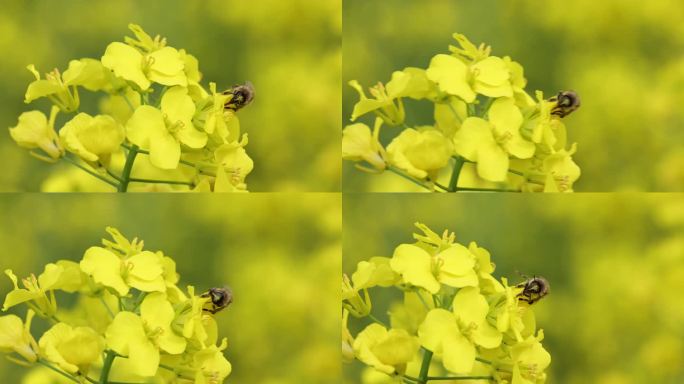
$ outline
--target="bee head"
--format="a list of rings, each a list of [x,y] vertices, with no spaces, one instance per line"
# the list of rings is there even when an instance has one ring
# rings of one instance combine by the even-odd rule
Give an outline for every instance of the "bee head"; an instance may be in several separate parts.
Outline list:
[[[229,305],[233,300],[233,296],[231,290],[227,288],[211,288],[209,291],[209,295],[213,304],[220,307],[224,307]]]
[[[558,105],[563,108],[576,108],[580,106],[580,101],[579,97],[577,93],[573,91],[562,91],[557,95]]]
[[[236,111],[242,108],[250,103],[254,99],[255,93],[254,87],[251,82],[247,81],[244,85],[236,85],[229,89],[223,92],[224,95],[232,95],[231,99],[227,101],[224,107],[226,109]]]

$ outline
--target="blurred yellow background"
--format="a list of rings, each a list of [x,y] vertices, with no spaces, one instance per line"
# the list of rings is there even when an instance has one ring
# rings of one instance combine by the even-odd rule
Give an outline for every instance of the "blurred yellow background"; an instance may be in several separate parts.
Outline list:
[[[146,249],[161,250],[176,261],[180,288],[192,283],[199,292],[227,284],[234,292],[234,303],[216,316],[220,337],[228,337],[228,349],[223,352],[234,367],[226,382],[275,384],[330,383],[340,378],[339,335],[339,295],[341,259],[341,203],[339,195],[327,194],[235,195],[228,199],[224,196],[177,195],[164,197],[149,195],[131,195],[124,199],[105,196],[62,195],[49,198],[38,195],[4,195],[0,199],[0,242],[4,249],[0,257],[0,271],[10,268],[21,278],[42,272],[45,264],[61,259],[80,260],[88,247],[99,245],[106,226],[115,226],[128,238],[136,236],[144,240]],[[2,358],[0,362],[0,375],[5,383],[21,383],[20,378],[29,371]],[[0,301],[12,287],[11,281],[3,274],[0,278]],[[46,321],[35,319],[32,329],[35,338],[46,329]],[[8,312],[25,318],[26,306],[16,306]],[[59,303],[65,304],[71,295],[61,292],[56,295]]]
[[[440,234],[445,228],[455,232],[457,241],[464,244],[474,241],[491,252],[496,267],[495,278],[506,277],[515,284],[523,280],[519,274],[545,276],[551,284],[551,294],[534,305],[538,328],[544,329],[544,346],[552,356],[548,383],[596,384],[683,383],[684,378],[684,297],[684,197],[680,194],[624,194],[578,194],[571,196],[543,196],[488,194],[467,194],[458,197],[441,195],[345,195],[343,251],[343,271],[351,275],[359,261],[375,256],[391,257],[395,247],[402,243],[413,243],[414,222],[421,221]],[[382,321],[388,321],[386,310],[391,302],[398,299],[398,291],[372,287],[370,291],[374,315]],[[362,364],[356,361],[343,367],[346,383],[358,383]],[[350,318],[350,329],[354,335],[367,324]]]
[[[500,56],[508,55],[523,65],[528,82],[527,91],[532,94],[537,88],[549,96],[566,89],[576,90],[581,97],[582,107],[566,119],[569,141],[578,143],[578,151],[573,157],[582,170],[582,176],[575,185],[575,191],[680,191],[684,183],[684,27],[684,9],[680,0],[638,1],[610,0],[539,1],[531,0],[397,0],[383,1],[345,0],[343,6],[343,125],[347,125],[358,94],[345,83],[356,78],[364,87],[388,81],[392,72],[411,65],[426,68],[433,55],[446,52],[453,32],[463,33],[475,44],[483,42],[492,46],[492,54]],[[362,174],[346,161],[343,167],[343,189],[349,191],[420,191],[417,187],[389,172],[380,176]],[[407,101],[407,124],[412,125],[430,123],[432,114],[428,103]],[[398,133],[385,127],[385,144]],[[363,121],[372,126],[372,117],[363,117]]]
[[[249,134],[248,154],[253,158],[256,167],[246,180],[251,191],[335,191],[340,189],[340,142],[341,0],[260,0],[256,1],[228,0],[189,1],[175,0],[136,1],[132,0],[79,0],[54,2],[27,0],[3,2],[0,12],[0,81],[4,87],[0,95],[0,125],[5,130],[0,136],[0,157],[5,165],[0,176],[0,191],[36,191],[56,168],[31,157],[12,141],[6,129],[16,125],[20,112],[38,108],[47,114],[50,109],[45,98],[26,106],[23,102],[26,87],[33,78],[26,66],[34,63],[41,73],[57,68],[63,71],[70,60],[85,57],[100,58],[111,41],[123,41],[124,35],[132,35],[126,26],[131,22],[139,24],[152,36],[158,34],[167,38],[169,45],[185,49],[199,59],[204,85],[213,80],[222,89],[250,80],[256,88],[256,100],[239,114],[243,131]],[[86,105],[94,105],[95,98],[82,91]],[[81,109],[94,114],[95,108]],[[70,167],[62,163],[58,167]]]

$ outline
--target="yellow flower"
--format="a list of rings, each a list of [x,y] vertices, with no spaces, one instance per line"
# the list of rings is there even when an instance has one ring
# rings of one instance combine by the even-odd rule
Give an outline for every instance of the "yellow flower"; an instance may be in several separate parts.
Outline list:
[[[360,123],[350,125],[344,128],[342,142],[342,158],[346,160],[357,161],[365,161],[371,165],[376,169],[382,171],[387,167],[384,159],[386,155],[384,149],[379,141],[379,135],[382,122],[382,118],[376,118],[374,128],[372,134],[370,129],[367,125]]]
[[[11,270],[5,270],[5,274],[10,278],[15,288],[7,294],[4,303],[2,311],[5,311],[11,307],[26,302],[30,302],[29,305],[36,310],[40,316],[48,317],[54,315],[57,311],[57,305],[54,294],[54,290],[63,290],[67,292],[76,292],[82,285],[81,273],[77,263],[65,260],[61,260],[56,263],[50,263],[45,266],[44,272],[39,275],[37,279],[33,274],[21,281],[25,288],[19,288],[17,278]]]
[[[26,323],[24,324],[19,317],[14,315],[0,316],[0,352],[7,353],[15,352],[21,356],[27,361],[33,363],[37,361],[38,357],[37,353],[39,349],[37,344],[30,332],[31,321],[34,315],[33,311],[29,310],[27,314]]]
[[[62,74],[56,69],[46,75],[45,79],[41,79],[41,77],[34,65],[30,65],[26,68],[34,75],[35,80],[29,84],[25,96],[25,103],[29,103],[39,98],[47,97],[60,109],[65,112],[72,112],[77,110],[80,104],[79,96],[77,86],[82,86],[88,90],[95,91],[108,88],[111,90],[115,85],[113,80],[108,70],[103,67],[102,63],[93,59],[84,58],[79,60],[70,60],[68,69]]]
[[[375,286],[388,287],[393,285],[398,282],[399,282],[400,278],[398,274],[392,270],[390,263],[391,259],[386,257],[373,257],[366,261],[362,261],[357,264],[357,269],[352,275],[352,281],[356,289],[370,288]]]
[[[177,49],[170,47],[165,47],[165,41],[158,38],[153,41],[139,26],[132,24],[128,27],[134,31],[140,42],[126,37],[126,44],[117,41],[109,44],[101,60],[103,65],[113,71],[115,75],[136,84],[143,91],[147,90],[153,82],[168,86],[179,85],[185,87],[188,83],[185,71],[185,64],[188,60]],[[192,67],[189,72],[193,74]],[[143,52],[134,46],[141,48]]]
[[[347,275],[343,274],[341,289],[342,287],[342,294],[343,308],[356,317],[364,317],[371,313],[372,304],[366,287],[357,287],[353,286]],[[364,296],[362,298],[359,291],[363,290]]]
[[[505,181],[509,166],[509,154],[521,159],[526,159],[532,157],[535,151],[535,144],[524,139],[520,132],[520,128],[523,121],[522,113],[515,105],[512,98],[499,98],[492,105],[488,113],[489,121],[476,117],[467,118],[461,127],[454,135],[454,143],[456,152],[470,161],[477,162],[477,170],[480,177],[492,181]]]
[[[388,124],[394,126],[404,123],[405,114],[402,97],[410,82],[411,75],[400,71],[396,71],[392,73],[392,78],[385,87],[381,82],[369,90],[373,98],[369,99],[366,95],[361,85],[355,80],[350,81],[349,85],[355,89],[359,94],[360,99],[355,105],[352,114],[351,121],[355,121],[358,117],[370,112],[374,112]]]
[[[428,78],[439,85],[440,90],[450,95],[458,96],[467,103],[475,102],[476,93],[491,97],[513,97],[513,91],[511,83],[511,72],[509,68],[510,63],[498,57],[489,56],[490,48],[483,45],[476,47],[463,35],[454,33],[454,37],[463,49],[450,45],[450,49],[455,55],[439,54],[433,57],[426,72]],[[515,79],[518,86],[520,79]]]
[[[445,367],[451,372],[460,373],[468,373],[472,370],[476,355],[476,351],[475,347],[463,334],[453,313],[444,309],[434,309],[429,312],[420,327],[418,333],[421,345],[427,349],[434,352],[437,356],[441,356]]]
[[[519,343],[513,346],[511,353],[514,361],[512,376],[512,384],[534,384],[546,382],[546,373],[543,371],[551,364],[551,356],[543,347],[540,342],[543,338],[543,332],[540,330],[538,336],[531,336]]]
[[[389,331],[384,327],[378,324],[371,324],[358,334],[353,344],[353,348],[356,356],[359,360],[385,373],[390,374],[395,372],[404,373],[407,363],[413,360],[420,346],[418,340],[403,329],[390,329]]]
[[[342,356],[343,362],[349,363],[353,361],[355,357],[354,353],[353,348],[354,339],[350,332],[348,328],[348,323],[349,311],[343,308],[342,319],[342,347],[341,345],[342,352]]]
[[[131,287],[146,292],[165,292],[166,286],[163,275],[164,270],[160,256],[150,251],[144,251],[129,257],[122,258],[110,250],[100,247],[89,247],[79,265],[84,272],[93,277],[94,281],[112,289],[120,296],[127,295]]]
[[[406,129],[387,146],[387,154],[389,163],[405,171],[412,176],[421,179],[425,179],[426,177],[435,178],[438,171],[448,165],[449,160],[453,154],[453,143],[443,135],[441,131],[429,127],[417,130],[410,128]]]
[[[97,362],[104,350],[104,339],[99,334],[89,327],[73,327],[64,323],[58,323],[43,334],[39,341],[41,353],[48,360],[56,364],[62,369],[68,372],[73,373],[79,372],[86,375],[91,365]]]
[[[112,238],[112,240],[106,239],[102,239],[102,243],[106,248],[120,253],[126,256],[130,256],[142,252],[144,246],[144,242],[136,237],[131,242],[117,229],[113,227],[106,227],[105,230]]]
[[[59,108],[53,106],[51,112],[49,120],[42,112],[36,111],[24,112],[19,117],[17,126],[9,128],[10,135],[15,142],[21,147],[30,149],[39,148],[47,154],[49,158],[43,158],[50,161],[56,160],[60,158],[64,155],[64,150],[61,145],[54,127],[56,116]]]
[[[573,161],[571,156],[576,152],[576,144],[573,144],[570,150],[561,150],[548,156],[544,161],[544,170],[546,174],[546,179],[544,192],[572,192],[573,183],[580,177],[581,173],[579,166]]]
[[[222,353],[222,350],[226,348],[227,344],[225,338],[223,342],[220,346],[212,345],[195,353],[193,357],[194,366],[197,370],[195,377],[195,384],[213,384],[222,383],[225,378],[232,372],[232,366]]]
[[[107,163],[112,153],[117,152],[125,138],[125,129],[110,116],[106,115],[100,115],[93,117],[85,113],[78,113],[73,119],[66,123],[59,133],[62,142],[67,150],[90,162],[100,161]]]
[[[133,366],[134,373],[143,376],[154,376],[158,368],[160,356],[160,349],[170,354],[180,354],[186,349],[186,340],[174,332],[170,326],[174,318],[174,309],[164,293],[151,293],[145,297],[140,307],[140,316],[128,311],[119,312],[105,332],[107,346],[121,356],[128,357]]]
[[[148,105],[144,105],[137,108],[126,125],[128,139],[141,148],[149,150],[151,163],[162,169],[173,169],[177,167],[180,159],[182,145],[195,149],[203,148],[207,142],[207,134],[196,130],[192,122],[192,118],[195,112],[195,105],[187,93],[187,89],[183,87],[172,87],[163,94],[161,102],[161,110]]]
[[[216,161],[219,165],[214,191],[217,192],[230,192],[242,190],[246,190],[246,186],[244,182],[245,178],[253,169],[254,165],[253,161],[247,154],[244,148],[248,142],[246,133],[240,142],[225,143],[216,150],[214,155]]]
[[[212,139],[219,143],[235,141],[240,137],[240,129],[239,120],[234,112],[225,110],[224,105],[232,96],[221,92],[217,92],[215,83],[211,82],[209,86],[212,95],[203,96],[197,103],[197,112],[193,119],[194,124],[204,130],[207,134],[211,135]]]
[[[208,332],[205,326],[205,316],[206,312],[203,311],[205,304],[210,301],[210,298],[195,295],[195,290],[193,286],[188,286],[188,296],[174,286],[167,291],[167,295],[176,310],[176,314],[172,324],[172,328],[188,340],[193,339],[205,346],[210,342]]]
[[[474,270],[475,262],[475,256],[466,248],[459,244],[453,244],[433,256],[421,247],[411,244],[403,244],[396,248],[390,264],[393,270],[402,275],[404,282],[423,288],[433,294],[439,293],[442,284],[454,287],[477,286],[479,281]]]

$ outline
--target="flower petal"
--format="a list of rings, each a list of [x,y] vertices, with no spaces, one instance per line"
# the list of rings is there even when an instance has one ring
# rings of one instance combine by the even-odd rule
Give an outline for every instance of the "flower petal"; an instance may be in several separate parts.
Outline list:
[[[478,152],[481,147],[489,145],[496,144],[492,135],[491,128],[491,124],[485,120],[475,117],[468,117],[463,123],[461,127],[455,134],[453,139],[454,143],[455,152],[471,161],[478,161]]]
[[[137,108],[126,124],[127,138],[133,143],[143,149],[150,149],[150,138],[159,136],[167,131],[161,111],[151,106],[144,105]]]
[[[85,253],[83,258],[80,263],[81,269],[87,274],[91,275],[94,281],[116,290],[121,297],[129,293],[129,287],[124,281],[121,275],[122,260],[112,252],[102,247],[90,247]]]
[[[477,167],[478,175],[486,180],[495,181],[504,181],[506,178],[509,165],[509,159],[506,152],[494,142],[486,143],[479,149],[477,157]]]
[[[142,69],[142,65],[143,55],[136,49],[126,44],[119,42],[112,42],[106,49],[105,53],[101,59],[102,64],[106,67],[114,71],[115,75],[124,79],[131,81],[139,86],[142,90],[146,90],[150,87],[150,82],[146,77]]]
[[[476,95],[470,87],[467,80],[468,70],[467,66],[457,58],[446,54],[440,54],[433,57],[426,72],[428,78],[437,83],[442,91],[452,95],[458,96],[469,103],[474,101]]]
[[[179,163],[181,151],[179,142],[170,133],[166,132],[165,133],[161,133],[150,139],[150,160],[152,164],[162,169],[175,169]]]
[[[408,244],[402,244],[397,247],[391,260],[390,265],[393,270],[402,275],[405,282],[417,286],[422,287],[434,294],[439,291],[440,285],[432,273],[432,258],[426,251],[414,245]]]

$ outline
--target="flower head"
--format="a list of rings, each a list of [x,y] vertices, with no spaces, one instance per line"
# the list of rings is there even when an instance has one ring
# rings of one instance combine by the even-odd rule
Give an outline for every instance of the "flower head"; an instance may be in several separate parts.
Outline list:
[[[573,183],[580,177],[581,172],[579,166],[571,159],[576,150],[576,144],[569,150],[562,150],[550,155],[544,159],[544,169],[546,173],[546,181],[544,189],[545,192],[572,192]]]
[[[154,41],[139,26],[132,24],[128,26],[140,40],[126,39],[127,44],[116,42],[109,44],[101,60],[103,65],[113,71],[115,75],[131,82],[144,91],[148,89],[153,82],[168,86],[180,85],[184,87],[188,85],[187,78],[184,70],[185,66],[185,59],[177,49],[165,46],[165,40],[161,40],[158,35]]]
[[[375,124],[372,134],[369,127],[362,123],[358,123],[350,125],[344,128],[343,132],[342,147],[342,156],[344,160],[361,161],[365,161],[371,165],[375,169],[381,171],[386,168],[386,163],[384,159],[386,154],[384,149],[379,141],[379,135],[382,119],[376,118]]]
[[[136,373],[142,376],[153,376],[156,372],[159,364],[160,354],[160,349],[170,354],[180,354],[186,349],[186,340],[174,332],[171,327],[174,316],[174,309],[163,293],[151,293],[145,297],[140,308],[140,316],[130,312],[124,311],[117,314],[105,333],[107,346],[120,355],[128,357],[133,365]]]
[[[80,263],[81,270],[92,277],[95,282],[110,288],[120,296],[126,296],[132,287],[145,292],[164,292],[166,287],[163,275],[164,271],[161,256],[149,251],[143,251],[129,257],[123,257],[105,248],[99,247],[89,247]]]
[[[390,329],[389,331],[384,327],[378,324],[371,324],[358,334],[354,341],[353,346],[355,354],[358,359],[382,372],[389,374],[396,372],[404,372],[407,363],[413,360],[419,348],[419,342],[415,337],[408,334],[405,330],[399,329]]]
[[[195,105],[187,93],[187,88],[181,87],[171,87],[162,97],[161,110],[148,105],[139,106],[126,124],[128,139],[142,149],[149,149],[152,164],[163,169],[175,169],[180,161],[182,144],[192,149],[198,149],[204,147],[207,142],[207,135],[195,129],[192,123],[192,118],[195,112]]]
[[[93,117],[85,113],[78,113],[73,119],[66,123],[59,133],[62,143],[67,150],[90,162],[102,161],[103,163],[107,163],[111,154],[118,151],[125,138],[125,129],[109,115],[100,115]]]
[[[393,270],[402,275],[403,282],[423,288],[433,294],[439,292],[442,284],[454,287],[477,286],[478,282],[477,276],[474,270],[475,258],[466,247],[459,244],[453,244],[448,248],[432,254],[418,245],[408,244],[403,244],[396,248],[390,264]]]
[[[419,179],[434,178],[439,170],[447,165],[453,153],[453,145],[451,141],[443,135],[442,131],[429,127],[418,130],[409,128],[405,130],[390,143],[387,147],[387,152],[388,162],[397,167],[404,170],[410,175]]]
[[[388,124],[394,126],[402,124],[405,118],[405,113],[402,98],[407,97],[420,98],[426,91],[426,82],[421,79],[420,73],[412,70],[406,70],[404,71],[395,71],[392,75],[391,80],[385,85],[379,82],[376,86],[369,88],[372,98],[367,97],[361,85],[355,80],[350,81],[349,85],[355,89],[359,94],[360,100],[355,104],[351,119],[354,122],[358,117],[370,112],[374,112]]]
[[[507,98],[498,98],[492,105],[488,113],[488,120],[476,117],[471,117],[465,120],[461,128],[454,136],[455,151],[466,159],[477,162],[477,171],[482,178],[492,181],[502,181],[506,179],[509,163],[509,154],[522,159],[530,158],[534,155],[535,147],[533,143],[524,139],[520,132],[520,128],[523,121],[523,117],[520,111],[515,105],[513,99]]]
[[[29,310],[27,314],[26,323],[23,323],[19,317],[14,315],[0,316],[0,352],[9,353],[14,352],[18,354],[27,361],[33,363],[37,361],[39,348],[30,331],[31,322],[34,315],[33,311]]]
[[[73,292],[79,289],[82,283],[81,274],[77,263],[65,260],[61,260],[56,263],[51,263],[46,265],[44,271],[37,277],[32,274],[28,277],[22,280],[23,288],[19,288],[17,278],[11,270],[5,270],[5,274],[10,278],[15,288],[7,294],[3,306],[3,311],[21,303],[30,302],[37,309],[40,316],[49,317],[53,315],[57,312],[57,303],[54,294],[54,290],[63,290],[69,292]]]
[[[216,192],[239,190],[245,190],[246,186],[244,182],[246,177],[253,169],[254,164],[252,159],[248,156],[244,148],[248,142],[246,133],[242,140],[238,142],[225,143],[216,150],[214,154],[216,162],[219,164],[215,187]]]
[[[86,374],[92,364],[97,362],[104,350],[104,340],[102,336],[89,327],[73,327],[65,323],[58,323],[43,334],[39,341],[41,353],[48,360],[56,364],[65,371],[72,373],[80,372]]]
[[[25,112],[20,115],[17,126],[9,128],[10,135],[15,142],[21,147],[30,149],[39,148],[49,156],[45,160],[52,161],[61,158],[64,154],[64,150],[60,142],[54,127],[56,116],[59,109],[53,106],[49,120],[41,111],[35,111]]]

